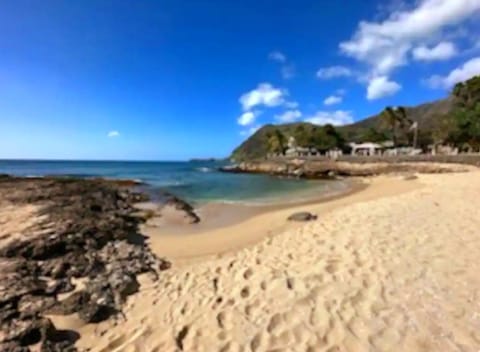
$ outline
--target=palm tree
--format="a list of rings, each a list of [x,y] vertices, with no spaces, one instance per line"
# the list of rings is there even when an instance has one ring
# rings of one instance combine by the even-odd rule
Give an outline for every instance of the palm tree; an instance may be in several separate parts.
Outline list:
[[[404,128],[407,123],[411,125],[414,123],[407,118],[406,109],[402,106],[395,108],[390,107],[386,107],[384,111],[381,113],[381,117],[384,122],[389,128],[391,130],[392,138],[395,147],[397,147],[397,131],[398,127]]]

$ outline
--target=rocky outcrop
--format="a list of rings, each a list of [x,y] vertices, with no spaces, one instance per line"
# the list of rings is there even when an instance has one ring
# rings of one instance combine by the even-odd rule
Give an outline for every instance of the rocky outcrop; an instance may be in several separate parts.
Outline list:
[[[169,194],[165,206],[169,206],[173,207],[177,210],[183,212],[186,219],[189,224],[195,224],[200,222],[200,218],[196,213],[193,206],[187,202],[173,195]]]
[[[149,272],[155,279],[161,270],[169,269],[170,264],[166,261],[155,257],[144,242],[143,236],[137,232],[142,219],[133,215],[133,204],[146,198],[116,184],[100,180],[46,179],[27,179],[0,177],[0,205],[11,206],[36,205],[40,209],[37,214],[39,221],[25,230],[26,234],[19,239],[9,241],[7,236],[1,240],[3,245],[0,249],[0,351],[28,351],[31,345],[40,343],[42,351],[74,351],[74,339],[79,336],[73,332],[58,331],[46,315],[51,314],[69,314],[76,313],[86,322],[92,323],[104,320],[121,312],[126,297],[138,290],[139,286],[136,275]],[[72,282],[72,278],[83,278],[85,286],[78,290]],[[72,292],[66,299],[60,300],[58,294]]]
[[[409,173],[430,173],[463,172],[472,169],[474,166],[449,163],[438,163],[434,161],[423,161],[423,159],[418,159],[418,161],[404,161],[392,159],[378,160],[372,158],[370,162],[364,158],[360,158],[356,161],[354,158],[348,161],[336,161],[328,159],[311,160],[299,159],[282,159],[244,162],[219,169],[224,172],[235,173],[257,173],[296,178],[317,179],[330,179],[339,176],[356,176],[361,177],[378,175],[382,174]]]
[[[316,220],[318,218],[317,215],[315,215],[309,212],[298,212],[289,216],[288,219],[289,221],[304,222]]]

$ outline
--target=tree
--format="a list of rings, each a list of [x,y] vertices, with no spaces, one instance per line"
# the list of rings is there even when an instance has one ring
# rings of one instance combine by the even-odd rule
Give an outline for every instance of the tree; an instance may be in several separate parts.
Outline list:
[[[462,148],[466,145],[472,148],[476,151],[480,151],[480,76],[476,76],[464,82],[459,83],[454,87],[453,92],[455,99],[455,109],[453,113],[456,125],[452,138],[457,146]]]
[[[310,134],[306,129],[304,125],[301,124],[297,126],[296,125],[293,135],[298,146],[303,147],[308,147],[311,142],[310,138]]]
[[[268,138],[268,149],[271,153],[282,154],[283,154],[286,147],[286,139],[284,135],[277,129],[267,136]]]
[[[466,81],[456,84],[452,92],[455,98],[455,103],[458,108],[474,109],[480,101],[480,76],[476,76]]]
[[[413,122],[407,118],[406,108],[402,107],[393,108],[391,107],[386,107],[384,111],[381,113],[381,117],[385,125],[389,128],[391,133],[391,137],[395,147],[397,146],[398,142],[398,128],[404,128],[407,126],[412,124]]]
[[[381,132],[380,132],[376,129],[372,127],[371,127],[363,133],[362,138],[363,141],[366,142],[378,143],[386,141],[388,138],[385,133]]]
[[[321,151],[326,151],[334,148],[338,148],[343,149],[345,142],[344,138],[337,131],[333,125],[327,124],[327,125],[314,129],[312,132],[311,140],[314,147]]]
[[[476,151],[480,151],[480,105],[478,102],[474,108],[468,109],[463,108],[455,111],[454,116],[457,123],[457,128],[454,133],[453,137],[457,145],[463,148],[466,146],[471,148]]]

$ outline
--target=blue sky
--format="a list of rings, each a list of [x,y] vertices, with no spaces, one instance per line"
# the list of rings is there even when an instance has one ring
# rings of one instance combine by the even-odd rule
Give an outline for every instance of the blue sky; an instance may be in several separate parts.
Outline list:
[[[192,157],[223,157],[262,124],[289,121],[343,124],[362,119],[378,112],[387,105],[412,105],[444,97],[455,82],[480,73],[480,0],[356,1],[291,0],[287,1],[245,0],[239,1],[209,0],[53,1],[4,0],[0,6],[0,158],[103,159],[146,160],[180,160]]]

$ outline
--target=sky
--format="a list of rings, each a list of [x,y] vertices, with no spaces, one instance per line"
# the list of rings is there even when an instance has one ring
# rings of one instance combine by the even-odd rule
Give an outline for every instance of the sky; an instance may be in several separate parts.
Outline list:
[[[361,1],[291,0],[208,0],[78,0],[3,0],[0,6],[0,158],[18,159],[181,160],[202,157],[225,157],[240,143],[264,124],[305,121],[321,124],[343,125],[374,115],[387,106],[410,106],[445,97],[455,83],[480,73],[480,0],[365,0]]]

